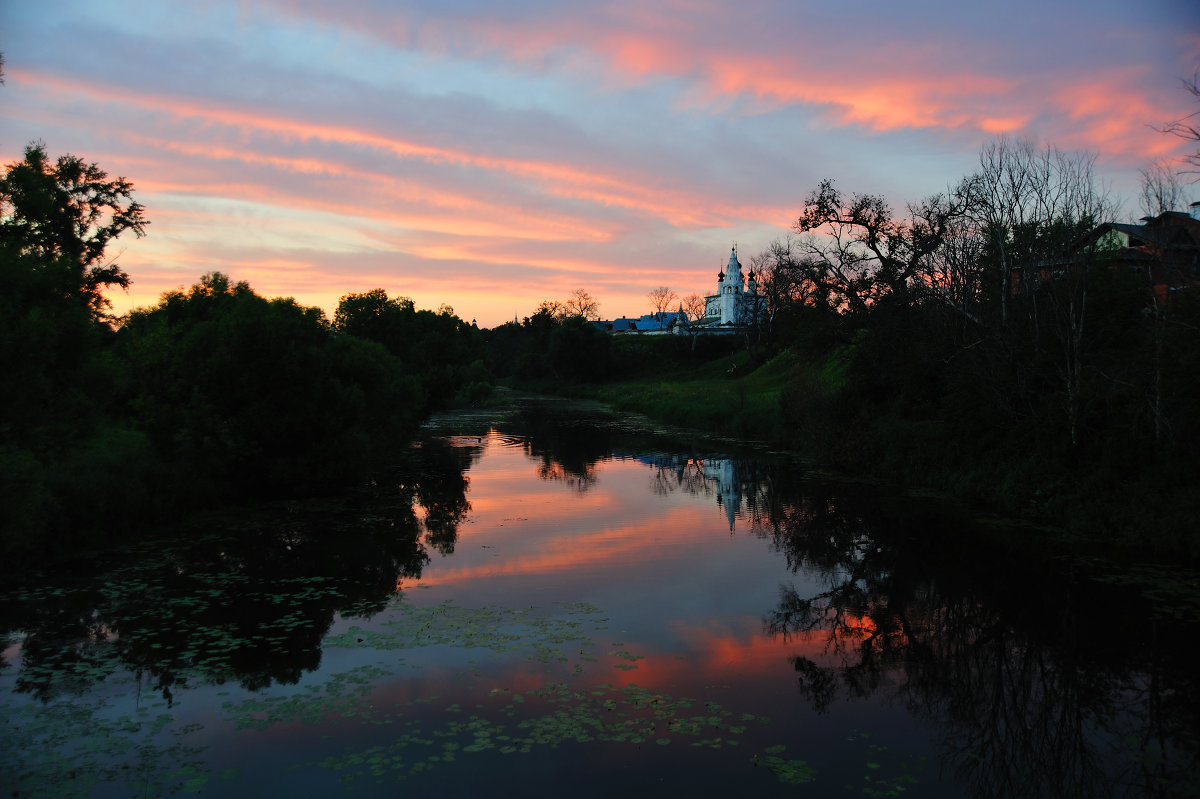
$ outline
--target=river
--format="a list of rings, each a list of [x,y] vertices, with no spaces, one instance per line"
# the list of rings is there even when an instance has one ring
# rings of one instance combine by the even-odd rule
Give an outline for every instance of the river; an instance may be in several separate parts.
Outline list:
[[[546,399],[501,411],[438,417],[388,478],[339,498],[263,506],[186,521],[168,538],[113,552],[67,574],[42,575],[0,589],[0,786],[6,796],[658,796],[1169,796],[1195,793],[1198,715],[1195,670],[1170,612],[1126,589],[1084,579],[1071,564],[1040,556],[1031,540],[1007,548],[943,504],[824,474],[760,449],[652,431]]]

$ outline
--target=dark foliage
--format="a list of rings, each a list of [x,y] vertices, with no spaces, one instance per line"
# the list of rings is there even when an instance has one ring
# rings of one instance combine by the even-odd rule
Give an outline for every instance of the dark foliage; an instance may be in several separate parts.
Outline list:
[[[401,443],[413,431],[428,402],[417,378],[405,374],[380,345],[352,336],[333,336],[320,310],[298,306],[292,299],[266,300],[244,283],[232,285],[221,273],[213,273],[187,291],[168,292],[155,308],[131,314],[119,334],[118,351],[127,371],[128,402],[157,452],[183,470],[196,486],[219,486],[239,494],[310,492],[361,478],[380,442]]]
[[[0,550],[8,560],[88,550],[194,508],[210,508],[253,498],[310,496],[357,483],[394,458],[430,408],[447,405],[458,392],[486,393],[490,386],[474,330],[447,310],[416,311],[409,300],[391,301],[382,291],[345,297],[333,329],[319,309],[302,307],[289,298],[267,299],[215,272],[189,289],[166,293],[155,307],[132,313],[118,325],[105,314],[104,288],[127,286],[130,278],[105,255],[109,244],[126,231],[141,236],[147,223],[128,182],[70,155],[53,160],[36,143],[0,179],[0,399]]]
[[[520,324],[509,323],[485,332],[486,366],[497,377],[514,379],[529,384],[593,383],[614,376],[613,345],[611,336],[600,330],[582,315],[556,315],[550,307],[542,307]]]
[[[405,297],[389,298],[384,289],[375,289],[368,292],[343,296],[335,313],[333,331],[379,343],[402,364],[407,373],[417,376],[432,406],[443,406],[461,390],[466,390],[468,400],[480,399],[490,390],[489,376],[483,366],[483,352],[478,329],[458,318],[448,307],[438,312],[416,309],[411,299]]]
[[[845,228],[857,208],[827,211],[839,226],[840,250],[831,251],[832,270],[858,252],[857,294],[825,295],[807,294],[800,299],[816,323],[808,333],[793,329],[778,341],[796,348],[808,363],[794,371],[780,401],[790,444],[846,469],[866,470],[904,484],[942,489],[1055,525],[1092,546],[1129,548],[1152,554],[1200,558],[1200,546],[1185,508],[1196,501],[1200,470],[1191,456],[1200,446],[1194,421],[1200,409],[1196,364],[1200,356],[1195,288],[1156,298],[1143,272],[1116,265],[1102,244],[1080,249],[1081,236],[1097,221],[1086,213],[1024,222],[1000,233],[990,224],[972,233],[980,242],[969,270],[959,270],[953,296],[946,290],[951,236],[929,251],[934,267],[907,275],[908,287],[902,291],[892,280],[896,273],[873,266],[884,262],[871,227],[861,224],[861,243]],[[888,222],[892,242],[910,234]],[[888,288],[864,299],[878,278]]]
[[[80,301],[98,318],[107,306],[101,290],[110,286],[127,287],[128,275],[104,255],[110,242],[127,231],[141,237],[147,224],[140,204],[132,200],[132,186],[125,178],[108,179],[106,171],[77,157],[65,154],[52,162],[41,142],[26,147],[24,161],[10,164],[0,182],[0,248],[7,258],[26,257],[25,266],[5,287],[24,305],[56,300]]]

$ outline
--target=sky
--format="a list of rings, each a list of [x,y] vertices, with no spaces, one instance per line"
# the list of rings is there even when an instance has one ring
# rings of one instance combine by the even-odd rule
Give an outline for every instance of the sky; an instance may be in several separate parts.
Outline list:
[[[665,285],[681,296],[711,293],[735,243],[743,263],[789,231],[809,193],[826,177],[844,191],[883,194],[895,208],[945,189],[977,167],[980,148],[1000,135],[1096,153],[1099,174],[1136,220],[1138,170],[1197,149],[1154,128],[1200,109],[1180,85],[1200,71],[1200,5],[1191,0],[1005,2],[732,0],[416,0],[272,0],[138,1],[0,0],[0,50],[5,60],[5,85],[0,87],[0,163],[17,162],[30,141],[41,140],[51,155],[74,154],[132,182],[150,221],[145,238],[121,237],[112,252],[133,282],[108,294],[116,314],[154,304],[161,294],[218,270],[268,296],[288,296],[331,313],[342,295],[376,288],[490,327],[530,315],[541,301],[587,290],[605,319],[649,313],[649,290]]]

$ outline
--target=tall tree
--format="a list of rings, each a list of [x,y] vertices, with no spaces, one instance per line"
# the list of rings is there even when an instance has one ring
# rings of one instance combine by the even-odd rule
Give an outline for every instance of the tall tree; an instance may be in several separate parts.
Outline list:
[[[689,322],[697,322],[704,318],[706,307],[705,298],[698,294],[693,293],[682,299],[681,307],[688,318]]]
[[[1091,400],[1088,377],[1094,371],[1090,309],[1096,251],[1080,248],[1081,237],[1117,211],[1094,172],[1095,155],[1087,152],[1065,152],[1051,145],[1039,146],[1027,138],[1014,141],[1001,137],[981,151],[981,171],[967,180],[973,198],[972,213],[985,237],[1000,303],[1000,326],[1010,342],[1031,349],[1030,363],[1043,363],[1051,379],[1061,387],[1066,426],[1073,446],[1081,440],[1085,408]],[[1015,369],[1026,370],[1027,362],[1013,362]]]
[[[112,179],[95,163],[90,164],[75,156],[65,155],[52,162],[41,142],[27,145],[24,160],[9,165],[0,183],[0,246],[12,264],[18,258],[36,273],[29,279],[34,290],[59,299],[76,298],[82,300],[98,319],[110,305],[101,292],[109,286],[128,287],[130,277],[112,260],[105,259],[107,246],[126,231],[142,237],[147,222],[142,205],[132,199],[133,185],[123,177]]]
[[[682,299],[679,307],[681,312],[685,315],[686,320],[690,323],[687,329],[691,340],[691,349],[695,350],[700,327],[696,324],[704,318],[706,310],[706,302],[704,297],[696,293],[692,293]]]
[[[1008,323],[1016,271],[1027,272],[1033,264],[1062,257],[1079,236],[1114,212],[1113,205],[1095,177],[1095,155],[1087,152],[1065,152],[1052,145],[1040,147],[1032,140],[1000,137],[981,149],[979,171],[968,178],[964,185],[971,196],[970,208],[975,220],[988,239],[988,245],[995,267],[1002,326]],[[1032,275],[1016,275],[1026,295],[1036,287]]]
[[[108,364],[96,356],[111,331],[101,323],[107,303],[100,291],[107,285],[128,285],[128,276],[106,257],[106,248],[115,237],[130,229],[140,236],[145,224],[141,206],[131,200],[132,186],[122,178],[110,181],[100,168],[69,155],[52,162],[39,142],[26,147],[24,160],[7,165],[0,174],[0,375],[0,445],[11,440],[43,454],[75,446],[91,433],[113,385]]]
[[[1188,202],[1186,192],[1177,174],[1167,163],[1160,161],[1140,170],[1140,191],[1139,198],[1142,211],[1148,216],[1156,217],[1165,212],[1184,210]]]
[[[671,305],[677,297],[676,293],[666,286],[660,286],[651,290],[648,294],[652,307],[657,315],[661,315],[669,310]]]
[[[580,316],[589,321],[599,320],[599,304],[585,289],[575,289],[565,303],[566,316]]]
[[[814,267],[811,275],[842,309],[852,312],[861,312],[886,297],[906,304],[912,301],[911,283],[920,273],[926,261],[941,245],[951,221],[965,212],[964,198],[953,194],[937,195],[907,207],[907,218],[897,219],[885,199],[880,195],[858,194],[847,197],[827,178],[807,198],[803,212],[792,228],[801,235],[796,244],[803,260]]]
[[[759,318],[768,351],[773,346],[776,339],[781,334],[785,336],[796,327],[798,316],[808,308],[831,309],[831,293],[827,283],[821,279],[826,271],[824,260],[805,253],[796,237],[788,234],[784,239],[773,240],[765,250],[751,257],[752,270],[758,275],[758,291],[762,299]]]
[[[924,264],[920,283],[926,296],[932,298],[941,306],[953,310],[954,324],[958,326],[958,332],[974,339],[983,320],[983,309],[989,297],[984,259],[986,240],[978,226],[965,214],[951,219],[947,225],[939,248],[933,252]],[[960,196],[969,196],[968,184],[961,184],[957,190]]]

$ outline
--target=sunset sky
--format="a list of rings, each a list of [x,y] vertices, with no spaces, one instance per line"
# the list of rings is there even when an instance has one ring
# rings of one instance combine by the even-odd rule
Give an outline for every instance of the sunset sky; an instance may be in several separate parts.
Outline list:
[[[813,186],[830,176],[846,191],[883,193],[895,207],[945,188],[973,169],[981,145],[1000,133],[1097,152],[1099,171],[1137,219],[1137,169],[1197,148],[1152,128],[1200,109],[1179,84],[1200,70],[1200,5],[1193,0],[980,3],[915,0],[909,3],[700,0],[492,1],[295,0],[175,2],[0,0],[0,40],[6,83],[0,90],[0,161],[16,161],[27,143],[40,138],[52,154],[73,153],[131,180],[151,222],[145,238],[118,240],[119,262],[134,280],[129,292],[110,294],[116,312],[154,303],[159,294],[217,269],[269,296],[285,295],[332,312],[340,295],[380,287],[431,309],[444,303],[484,328],[529,315],[540,301],[587,289],[605,318],[649,312],[648,290],[664,284],[681,295],[710,292],[734,241],[744,260],[787,232]]]

